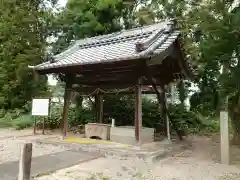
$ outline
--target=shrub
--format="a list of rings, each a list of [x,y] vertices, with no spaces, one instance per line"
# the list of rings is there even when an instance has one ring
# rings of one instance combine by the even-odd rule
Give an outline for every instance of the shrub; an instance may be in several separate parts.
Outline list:
[[[92,109],[83,108],[75,109],[77,108],[72,108],[69,114],[69,126],[72,127],[79,125],[85,124],[89,122],[93,122],[94,121],[94,117],[95,115]]]
[[[69,117],[68,115],[69,122],[69,126],[71,127],[79,125],[89,123],[87,122],[92,122],[94,117],[94,113],[93,113],[92,109],[80,108],[78,108],[71,106],[69,110]],[[45,127],[47,127],[51,129],[55,129],[60,127],[60,123],[62,118],[63,106],[64,105],[58,104],[52,104],[50,109],[50,113],[49,117],[45,122]],[[37,123],[41,123],[41,119],[39,118],[37,118]]]
[[[11,121],[7,121],[3,118],[0,118],[0,128],[12,127],[10,126],[12,126],[12,122]]]
[[[30,127],[32,126],[34,122],[33,121],[32,117],[29,115],[23,115],[17,118],[12,121],[12,126],[16,128],[18,130]]]
[[[52,104],[50,110],[49,119],[48,117],[45,123],[46,127],[50,128],[51,129],[59,128],[61,119],[62,119],[62,107],[63,109],[62,105],[56,104]],[[38,122],[39,124],[40,120],[39,117],[38,119],[39,119]]]
[[[160,124],[163,125],[163,119],[160,112],[159,105],[158,103],[150,100],[146,98],[143,98],[142,101],[142,122],[144,127],[148,127],[152,128],[156,126],[156,124]]]
[[[220,127],[219,122],[213,118],[207,118],[199,113],[188,110],[180,105],[174,105],[169,108],[172,120],[176,123],[177,127],[186,134],[202,134],[215,133],[219,132]]]
[[[0,109],[0,118],[4,118],[5,114],[6,114],[6,110],[4,109]]]
[[[1,119],[0,117],[0,127],[2,128],[7,127],[11,127],[12,125],[12,118],[11,113],[7,112],[5,112],[5,113],[2,117]]]
[[[172,120],[181,131],[185,133],[203,133],[208,132],[210,133],[219,131],[219,121],[207,118],[198,113],[188,110],[180,105],[169,105],[169,109]],[[112,96],[104,95],[104,109],[105,123],[109,123],[111,122],[107,119],[114,118],[117,126],[134,125],[135,113],[135,100],[134,96],[116,96],[118,95]],[[32,126],[34,122],[30,115],[23,114],[27,108],[23,108],[23,110],[19,109],[15,109],[10,111],[0,110],[0,127],[8,127],[13,126],[19,129],[26,128]],[[158,102],[152,101],[147,99],[143,97],[142,102],[142,111],[143,127],[156,127],[156,125],[163,125],[164,121],[160,111]],[[73,127],[95,121],[95,108],[93,105],[89,107],[76,107],[73,103],[69,110],[69,127]],[[52,129],[59,128],[62,117],[63,105],[61,104],[52,104],[50,110],[50,114],[48,118],[46,118],[45,127]],[[40,126],[43,117],[38,117],[37,122]]]

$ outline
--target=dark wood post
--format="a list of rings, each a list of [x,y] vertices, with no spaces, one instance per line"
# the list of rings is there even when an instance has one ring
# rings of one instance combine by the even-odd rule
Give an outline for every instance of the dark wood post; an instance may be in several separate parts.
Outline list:
[[[64,102],[63,113],[62,117],[61,128],[62,136],[65,137],[67,136],[68,126],[68,120],[69,110],[71,98],[72,91],[71,88],[71,84],[67,79],[66,84],[64,95]]]
[[[45,117],[43,117],[42,128],[42,133],[44,136],[45,132]]]
[[[37,90],[39,78],[39,73],[35,70],[33,70],[33,73],[34,87],[33,95],[32,99],[37,96]],[[35,136],[36,133],[36,117],[34,117],[34,125],[33,132]]]
[[[99,121],[99,99],[97,94],[94,96],[95,100],[94,98],[95,102],[95,109],[96,123],[100,122]]]
[[[142,104],[141,93],[141,89],[140,80],[139,80],[135,90],[136,99],[135,114],[135,137],[137,142],[138,142],[141,140],[141,136],[142,120]]]
[[[170,139],[171,141],[170,133],[170,129],[169,116],[167,112],[169,112],[168,109],[167,94],[165,90],[164,88],[164,92],[163,90],[162,95],[164,100],[163,102],[164,104],[162,105],[166,107],[166,112],[163,107],[163,111],[165,126],[165,132],[167,133],[165,133],[169,141]]]
[[[99,95],[99,99],[98,97],[99,101],[99,122],[102,123],[103,123],[103,95]]]
[[[95,100],[96,114],[96,122],[103,123],[103,95],[99,94],[96,94],[95,96]]]

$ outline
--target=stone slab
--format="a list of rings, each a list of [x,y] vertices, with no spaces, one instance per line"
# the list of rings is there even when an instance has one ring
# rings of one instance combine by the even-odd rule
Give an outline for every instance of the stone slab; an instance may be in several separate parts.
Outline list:
[[[85,125],[85,136],[88,138],[99,138],[103,140],[109,140],[110,138],[110,130],[111,126],[107,124],[93,123],[89,123]]]
[[[69,167],[74,165],[101,157],[99,154],[95,153],[91,153],[80,151],[73,151],[67,150],[69,151],[65,151],[52,154],[45,155],[33,158],[32,160],[32,164],[31,175],[34,177],[42,174],[46,174],[60,169]],[[17,161],[13,161],[15,162],[10,162],[2,164],[0,164],[0,170],[1,180],[17,180],[19,162]]]
[[[154,161],[159,160],[166,157],[170,155],[176,154],[185,150],[189,146],[186,144],[181,144],[165,142],[165,141],[157,143],[154,148],[151,148],[147,147],[143,148],[135,146],[126,147],[124,148],[114,147],[114,145],[94,144],[83,144],[59,142],[58,142],[45,139],[43,140],[37,140],[36,143],[43,144],[49,144],[74,149],[77,151],[96,152],[100,153],[105,156],[117,156],[126,158],[129,157],[133,157],[143,159],[149,161]]]
[[[131,144],[136,144],[135,131],[135,130],[134,126],[119,126],[115,127],[111,127],[110,136],[110,140],[115,142]],[[140,142],[141,144],[146,143],[153,142],[154,140],[154,130],[155,129],[151,128],[142,127],[140,130]]]

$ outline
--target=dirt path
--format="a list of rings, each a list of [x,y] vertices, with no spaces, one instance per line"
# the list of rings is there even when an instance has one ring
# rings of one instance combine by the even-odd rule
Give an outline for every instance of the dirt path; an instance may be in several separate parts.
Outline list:
[[[117,180],[121,179],[128,180],[140,180],[144,179],[151,180],[240,180],[240,169],[235,166],[222,165],[217,162],[219,158],[219,144],[210,138],[202,137],[192,137],[189,141],[192,145],[191,149],[185,151],[179,154],[154,163],[154,164],[145,162],[139,159],[123,159],[117,158],[112,157],[102,158],[85,163],[69,168],[60,170],[50,175],[42,177],[37,178],[37,180],[55,180],[59,179],[64,180],[75,180],[86,179],[93,174],[97,174],[103,178],[98,179],[104,179],[103,177],[108,177],[112,180]]]
[[[26,142],[33,142],[33,157],[60,152],[61,152],[67,149],[59,147],[58,147],[50,145],[42,145],[34,143],[34,140],[39,139],[43,139],[49,137],[56,136],[54,135],[37,135],[33,136],[32,134],[32,130],[26,130],[18,131],[10,129],[0,129],[0,164],[2,164],[8,162],[15,161],[19,160],[20,156],[20,149],[22,144]]]

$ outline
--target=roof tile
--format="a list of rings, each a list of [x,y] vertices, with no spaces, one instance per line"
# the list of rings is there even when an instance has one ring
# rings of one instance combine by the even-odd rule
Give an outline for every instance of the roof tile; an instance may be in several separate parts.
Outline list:
[[[54,57],[54,62],[46,62],[33,67],[38,70],[50,69],[60,67],[79,65],[92,64],[102,63],[107,62],[124,60],[135,59],[146,57],[158,54],[165,50],[168,47],[175,41],[178,36],[180,32],[174,30],[172,26],[167,22],[162,22],[157,24],[146,26],[128,30],[124,30],[119,32],[106,35],[89,38],[84,39],[76,41],[74,45],[63,52],[59,54]]]

